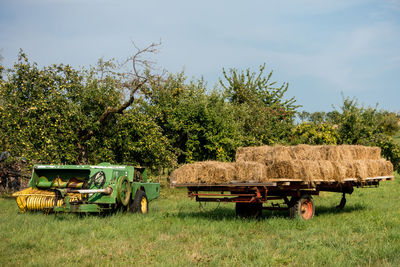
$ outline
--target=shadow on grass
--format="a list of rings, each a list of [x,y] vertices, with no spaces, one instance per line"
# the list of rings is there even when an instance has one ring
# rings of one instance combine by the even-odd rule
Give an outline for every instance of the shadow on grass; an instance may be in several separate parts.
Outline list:
[[[343,209],[339,209],[335,206],[322,206],[316,207],[316,211],[315,212],[317,215],[330,214],[351,213],[350,212],[363,210],[367,208],[363,205],[359,204],[354,204],[356,205],[346,205]]]
[[[183,219],[188,218],[207,219],[218,220],[234,220],[237,218],[234,209],[230,208],[222,207],[220,207],[216,209],[211,211],[203,211],[199,209],[196,209],[192,211],[186,212],[188,211],[179,211],[176,216],[179,218]]]
[[[196,211],[186,212],[180,211],[176,216],[181,219],[191,218],[200,219],[204,219],[217,221],[226,220],[236,220],[240,219],[247,220],[266,220],[272,218],[285,218],[289,219],[288,212],[282,211],[266,211],[264,210],[261,216],[257,218],[242,218],[235,215],[235,209],[225,208],[220,208],[213,211]]]
[[[193,207],[189,212],[187,207],[177,212],[170,213],[166,210],[160,214],[163,217],[168,216],[166,217],[172,216],[181,219],[185,219],[190,218],[212,220],[216,221],[227,220],[236,220],[241,219],[236,216],[234,205],[227,207],[215,206],[204,209]],[[93,218],[94,217],[102,219],[108,219],[115,217],[125,216],[131,213],[130,212],[116,211],[111,212],[95,213],[51,213],[47,215],[44,213],[41,215],[53,217],[56,221],[73,221],[77,219]],[[353,205],[347,205],[341,210],[336,208],[336,206],[316,206],[315,214],[318,216],[322,216],[332,214],[336,214],[349,213],[366,209],[364,205],[357,204]],[[263,210],[262,215],[258,218],[249,218],[255,220],[266,220],[274,218],[290,219],[288,210],[280,211]],[[40,212],[27,212],[33,214],[42,213]]]
[[[64,212],[50,213],[49,216],[53,216],[55,220],[62,221],[74,220],[78,218],[79,219],[91,218],[108,219],[114,217],[123,216],[127,216],[125,215],[130,214],[130,212],[117,210],[115,211],[91,212]]]
[[[235,208],[220,207],[216,209],[209,211],[196,210],[188,212],[186,211],[180,211],[176,216],[181,219],[190,218],[214,220],[218,221],[221,220],[237,220],[238,218],[235,213]],[[346,206],[342,209],[339,209],[334,206],[324,206],[316,207],[315,215],[335,214],[348,213],[356,211],[364,210],[365,206],[357,204],[355,205],[350,205]],[[288,211],[279,211],[263,210],[262,216],[256,219],[261,220],[273,218],[283,218],[290,219]]]

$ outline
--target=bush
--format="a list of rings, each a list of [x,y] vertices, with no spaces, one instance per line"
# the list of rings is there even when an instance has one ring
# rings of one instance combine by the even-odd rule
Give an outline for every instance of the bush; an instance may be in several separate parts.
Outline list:
[[[295,127],[293,130],[292,143],[297,144],[325,145],[323,144],[332,145],[330,144],[337,145],[339,138],[340,138],[336,128],[331,125],[324,123],[319,124],[303,122]]]

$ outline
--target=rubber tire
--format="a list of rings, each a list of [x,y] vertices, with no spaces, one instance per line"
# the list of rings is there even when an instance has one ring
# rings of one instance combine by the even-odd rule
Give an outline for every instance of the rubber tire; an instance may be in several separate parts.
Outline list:
[[[139,189],[138,189],[133,200],[130,204],[129,209],[131,212],[136,213],[138,212],[144,214],[148,213],[148,200],[146,195],[145,192]],[[145,198],[146,202],[146,209],[145,207],[146,212],[143,212],[142,205],[142,199]]]
[[[292,197],[291,201],[289,208],[289,214],[291,219],[298,218],[304,220],[308,220],[312,218],[315,214],[315,207],[314,202],[311,196],[307,195],[303,195],[299,198],[295,197]]]
[[[262,203],[236,203],[235,209],[237,217],[248,218],[257,218],[261,216],[262,212]]]
[[[131,198],[131,186],[127,177],[125,176],[118,178],[117,187],[117,201],[123,206],[128,206],[129,203]],[[124,192],[122,192],[122,188],[124,183],[128,184],[127,185],[127,190]]]

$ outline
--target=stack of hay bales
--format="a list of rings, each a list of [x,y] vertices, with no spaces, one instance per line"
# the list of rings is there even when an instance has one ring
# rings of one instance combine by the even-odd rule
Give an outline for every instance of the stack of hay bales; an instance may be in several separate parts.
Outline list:
[[[262,182],[282,180],[323,181],[341,181],[346,178],[356,178],[360,181],[368,177],[387,176],[393,176],[393,165],[388,161],[381,159],[381,150],[377,147],[371,147],[351,145],[334,146],[332,145],[314,146],[306,145],[300,145],[296,146],[273,146],[243,147],[238,149],[236,155],[236,162],[230,163],[226,163],[213,161],[199,162],[192,164],[187,164],[174,171],[171,175],[171,180],[175,183],[191,183],[195,184],[202,183],[210,184],[227,183],[234,181],[246,182],[250,181],[257,182]]]
[[[321,146],[300,145],[296,146],[270,146],[250,147],[238,148],[236,155],[236,162],[248,162],[248,161],[261,163],[267,167],[267,176],[269,180],[290,179],[300,179],[304,181],[313,181],[317,180],[328,181],[330,180],[341,181],[345,178],[355,178],[362,180],[369,177],[384,176],[389,176],[393,175],[393,167],[391,163],[381,158],[381,150],[377,147],[372,147],[352,145],[345,145],[337,146],[329,145]]]

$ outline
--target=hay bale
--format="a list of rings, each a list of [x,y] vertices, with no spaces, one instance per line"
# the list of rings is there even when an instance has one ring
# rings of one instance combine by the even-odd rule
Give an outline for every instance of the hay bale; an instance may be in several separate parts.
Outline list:
[[[257,162],[251,161],[241,161],[235,163],[236,173],[237,180],[243,182],[252,181],[261,182],[266,181],[267,177],[268,179],[267,172],[267,166],[263,164]]]
[[[355,178],[362,179],[360,180],[371,177],[384,176],[392,176],[393,174],[393,166],[391,162],[383,159],[379,160],[374,160],[358,161],[356,165],[358,169],[356,171]]]
[[[329,161],[321,161],[299,160],[278,160],[270,163],[268,167],[268,179],[277,180],[284,179],[309,181],[321,180],[323,181],[332,180],[341,181],[344,177],[342,169],[339,164],[335,164]]]
[[[393,176],[393,166],[390,161],[382,160],[367,160],[345,161],[318,161],[296,160],[287,160],[285,161],[274,161],[268,168],[268,178],[276,180],[277,179],[300,179],[304,181],[314,181],[318,180],[323,181],[328,181],[333,180],[339,182],[346,178],[356,178],[360,181],[370,177],[385,176]]]
[[[366,160],[344,161],[338,162],[336,163],[342,167],[345,171],[344,178],[356,178],[360,181],[365,180],[365,178],[375,177],[380,176],[393,176],[393,167],[392,162],[382,159],[380,160]]]
[[[170,175],[170,181],[174,183],[193,183],[193,184],[198,182],[198,178],[199,170],[200,165],[194,164],[186,164],[174,170]]]
[[[177,184],[184,183],[194,183],[192,184],[203,183],[212,184],[225,183],[236,179],[236,172],[235,163],[220,162],[214,161],[206,161],[204,162],[198,162],[191,164],[186,164],[175,170],[171,173],[170,180]]]
[[[338,146],[332,145],[326,145],[314,146],[308,145],[286,146],[275,146],[243,147],[237,150],[236,157],[236,161],[256,161],[262,163],[272,160],[324,160],[335,161],[358,160],[379,160],[381,157],[381,149],[377,147],[371,147],[355,145],[342,145]]]

